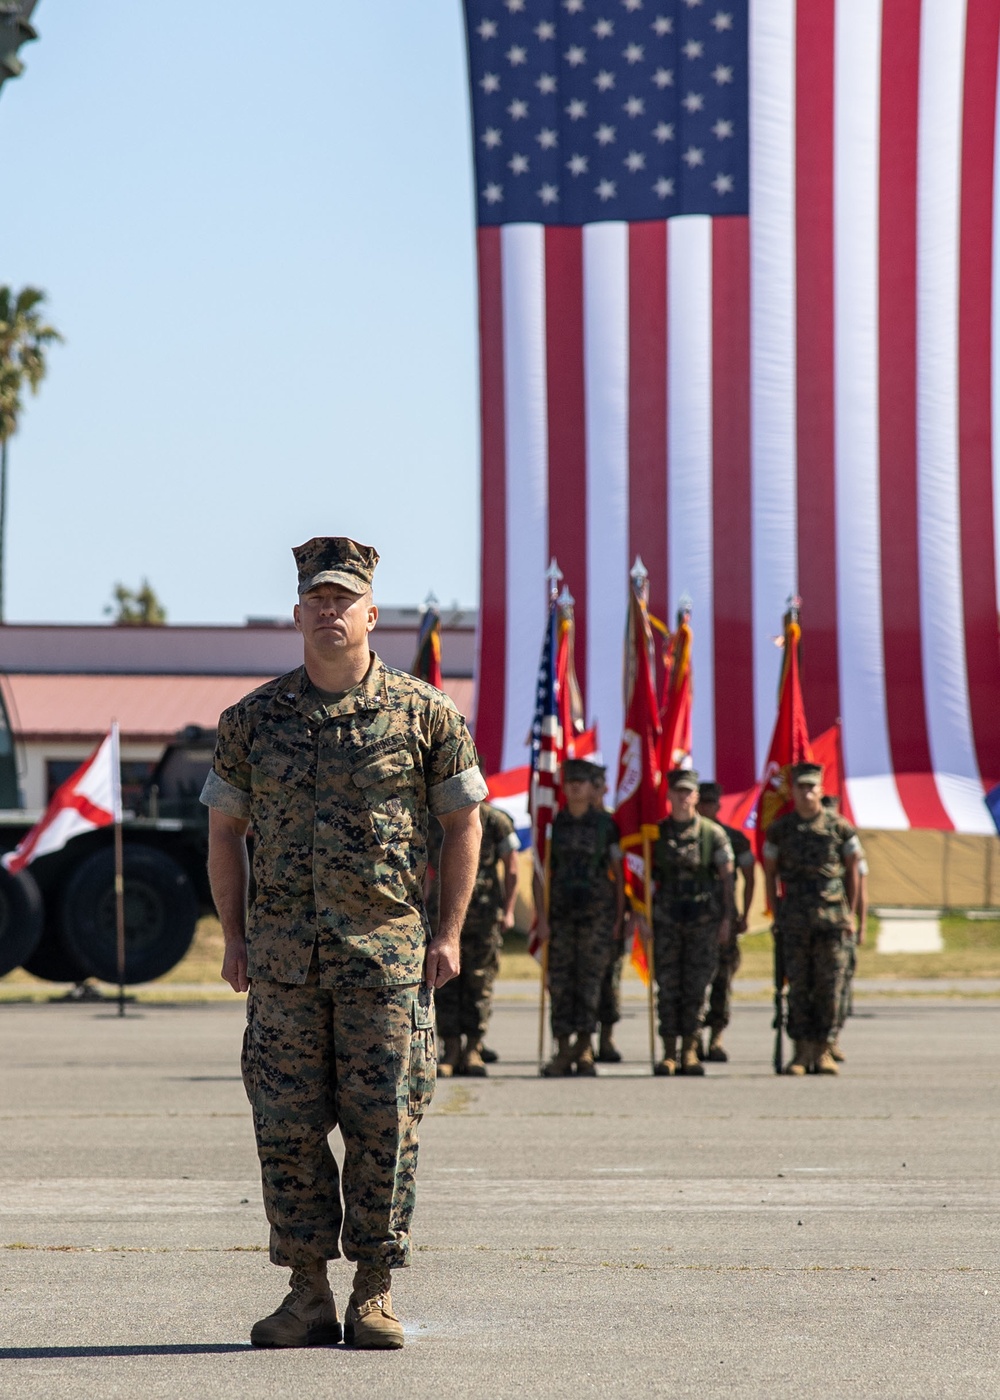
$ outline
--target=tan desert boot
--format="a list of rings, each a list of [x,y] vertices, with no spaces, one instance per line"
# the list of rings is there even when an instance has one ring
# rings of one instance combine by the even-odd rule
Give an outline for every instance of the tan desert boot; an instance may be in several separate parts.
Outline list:
[[[444,1051],[437,1064],[437,1077],[452,1077],[460,1061],[462,1053],[461,1037],[446,1037],[444,1041]]]
[[[813,1043],[804,1041],[800,1042],[796,1041],[794,1045],[794,1057],[785,1070],[786,1075],[801,1076],[807,1074],[812,1065],[814,1057]]]
[[[723,1063],[728,1062],[728,1055],[723,1045],[721,1030],[712,1030],[708,1048],[703,1058],[709,1062]]]
[[[664,1040],[664,1057],[653,1065],[653,1075],[664,1077],[674,1076],[677,1072],[677,1054],[676,1041],[669,1043]]]
[[[571,1074],[574,1060],[570,1036],[559,1036],[557,1043],[557,1049],[548,1063],[541,1067],[540,1072],[543,1077],[563,1077]]]
[[[830,1075],[839,1075],[839,1069],[836,1061],[831,1052],[830,1046],[824,1043],[816,1047],[818,1053],[815,1060],[816,1073]]]
[[[613,1024],[601,1023],[599,1045],[596,1057],[597,1061],[603,1063],[621,1063],[622,1057],[613,1040]]]
[[[597,1073],[590,1035],[578,1034],[573,1047],[573,1054],[577,1074],[586,1077],[595,1077]]]
[[[251,1345],[260,1348],[275,1348],[335,1345],[341,1341],[342,1330],[326,1275],[326,1260],[309,1267],[292,1269],[291,1290],[275,1311],[252,1326],[250,1337]]]
[[[842,1049],[839,1044],[839,1034],[829,1046],[831,1056],[838,1064],[846,1061],[846,1057]]]
[[[391,1299],[389,1270],[378,1266],[359,1265],[356,1271],[353,1291],[345,1314],[344,1339],[349,1346],[360,1349],[398,1349],[404,1346],[403,1326],[393,1312]]]
[[[482,1048],[479,1043],[469,1042],[464,1051],[459,1066],[459,1073],[473,1077],[485,1077],[487,1073],[486,1065],[482,1055]]]
[[[680,1072],[685,1075],[696,1076],[703,1076],[705,1071],[698,1054],[698,1045],[699,1039],[698,1034],[683,1037],[682,1043]]]

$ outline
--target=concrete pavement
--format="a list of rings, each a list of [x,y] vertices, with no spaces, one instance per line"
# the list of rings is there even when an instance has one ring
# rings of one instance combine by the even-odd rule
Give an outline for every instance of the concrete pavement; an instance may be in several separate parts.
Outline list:
[[[981,1002],[867,1001],[844,1036],[849,1060],[840,1079],[779,1080],[770,1070],[769,1009],[740,1005],[729,1038],[733,1060],[699,1080],[654,1080],[645,1062],[647,1032],[641,1006],[629,1001],[619,1040],[628,1060],[593,1081],[541,1081],[534,1062],[537,1012],[515,994],[499,1004],[490,1039],[502,1058],[487,1080],[442,1082],[424,1128],[413,1269],[397,1275],[393,1294],[409,1335],[405,1351],[382,1356],[330,1350],[257,1354],[245,1345],[250,1322],[280,1299],[286,1275],[269,1265],[251,1129],[237,1066],[241,1005],[145,1006],[119,1022],[110,1007],[0,1006],[0,1397],[265,1397],[503,1396],[994,1397],[1000,1392],[997,1241],[1000,1049],[997,1007]],[[337,1301],[346,1302],[351,1268],[341,1260],[330,1266]]]

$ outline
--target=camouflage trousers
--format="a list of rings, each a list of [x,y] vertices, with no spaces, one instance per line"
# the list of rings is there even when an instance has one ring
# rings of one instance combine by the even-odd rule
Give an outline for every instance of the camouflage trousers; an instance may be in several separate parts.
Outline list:
[[[827,922],[801,919],[792,920],[783,915],[780,927],[788,992],[787,1030],[792,1041],[826,1043],[838,1028],[842,993],[848,958],[848,928]]]
[[[680,1036],[694,1035],[701,1027],[707,992],[716,970],[718,958],[718,932],[719,920],[717,915],[690,921],[672,920],[654,911],[654,972],[658,993],[658,1011],[660,1035],[669,1046]]]
[[[710,989],[708,1010],[705,1019],[705,1024],[714,1032],[720,1032],[728,1026],[731,1018],[731,993],[733,980],[741,964],[741,955],[738,939],[734,933],[728,944],[720,946],[716,972]]]
[[[625,942],[621,939],[614,941],[608,938],[608,946],[611,950],[601,985],[598,1004],[598,1020],[603,1025],[614,1025],[621,1019],[620,985],[625,951]]]
[[[551,1002],[551,1031],[555,1038],[575,1034],[592,1035],[596,1027],[601,986],[611,949],[606,918],[596,919],[590,909],[551,912],[548,957],[548,979]]]
[[[834,1037],[843,1027],[848,1017],[852,1014],[853,998],[852,986],[857,962],[857,948],[855,935],[845,935],[846,966],[838,1006],[837,1019],[832,1032]]]
[[[395,1268],[409,1264],[409,1230],[414,1207],[419,1121],[433,1094],[435,1071],[432,993],[417,985],[340,989],[320,988],[315,959],[305,985],[253,981],[249,992],[242,1060],[243,1080],[252,1109],[273,1264],[293,1267],[314,1260],[340,1257],[341,1249],[349,1260]],[[338,1127],[345,1145],[342,1179],[327,1138]]]
[[[492,1009],[493,986],[499,971],[502,933],[494,912],[491,908],[485,918],[474,911],[466,918],[461,937],[461,969],[458,975],[436,991],[435,996],[438,1034],[442,1038],[452,1039],[465,1035],[475,1044],[480,1043],[486,1033]]]

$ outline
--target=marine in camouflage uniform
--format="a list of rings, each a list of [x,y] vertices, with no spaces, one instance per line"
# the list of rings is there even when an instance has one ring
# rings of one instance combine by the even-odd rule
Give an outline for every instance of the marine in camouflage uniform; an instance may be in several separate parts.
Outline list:
[[[729,1056],[722,1043],[723,1032],[730,1023],[732,983],[742,962],[738,936],[747,930],[755,883],[755,859],[750,842],[743,831],[723,823],[718,823],[727,835],[734,854],[735,873],[742,875],[742,912],[738,916],[733,931],[734,936],[720,946],[717,969],[711,985],[705,1023],[710,1032],[709,1043],[703,1058],[713,1062],[726,1062]],[[699,813],[715,822],[723,791],[721,785],[715,782],[702,782],[699,786]]]
[[[723,828],[696,813],[698,775],[691,770],[672,770],[668,776],[671,813],[661,824],[652,849],[653,895],[653,968],[658,991],[659,1028],[664,1048],[663,1058],[653,1066],[655,1074],[704,1074],[698,1055],[698,1032],[701,1025],[707,992],[717,966],[720,943],[731,937],[733,906],[733,852]],[[677,1053],[678,1036],[682,1042],[680,1060]]]
[[[598,1003],[599,1043],[596,1060],[603,1063],[620,1063],[622,1058],[613,1040],[613,1028],[621,1019],[620,987],[625,947],[625,935],[624,920],[618,917],[618,911],[615,886],[609,881],[608,888],[598,897],[597,906],[603,906],[611,952],[602,980]],[[600,785],[594,785],[592,805],[599,810],[605,810],[604,801],[608,786],[605,778]]]
[[[567,759],[564,765],[564,782],[568,803],[554,818],[550,843],[547,970],[550,999],[551,1029],[558,1048],[542,1073],[550,1077],[576,1072],[583,1075],[596,1074],[591,1039],[596,1026],[602,980],[622,917],[624,901],[618,828],[612,815],[591,802],[604,777],[604,766],[582,759]],[[615,902],[616,917],[609,928],[607,909],[609,889]]]
[[[791,767],[795,809],[777,818],[767,829],[763,853],[769,903],[775,911],[775,936],[781,938],[785,974],[788,984],[788,1032],[795,1045],[795,1054],[786,1072],[803,1075],[812,1069],[830,1075],[838,1072],[828,1044],[836,1032],[853,928],[851,920],[860,843],[854,828],[840,815],[822,806],[821,766],[804,762]]]
[[[482,839],[476,881],[461,933],[461,968],[459,974],[436,993],[437,1029],[444,1046],[438,1062],[438,1075],[457,1073],[481,1076],[487,1073],[481,1046],[490,1021],[494,983],[499,972],[505,914],[512,903],[517,881],[516,852],[521,848],[511,817],[487,801],[480,805]],[[429,834],[429,870],[436,872],[441,836],[441,825],[432,818]],[[436,879],[430,879],[427,906],[433,929],[437,921],[438,887]],[[497,867],[503,862],[504,880],[502,885]]]
[[[464,721],[441,691],[384,665],[368,648],[367,636],[378,617],[369,593],[376,552],[347,539],[316,539],[294,551],[300,577],[295,619],[304,639],[305,665],[246,696],[220,716],[216,757],[201,797],[210,810],[210,876],[226,940],[223,975],[236,990],[249,990],[242,1064],[260,1158],[272,1262],[292,1268],[292,1290],[276,1312],[253,1327],[250,1340],[261,1346],[309,1345],[338,1339],[341,1328],[326,1279],[326,1261],[343,1253],[358,1264],[345,1324],[348,1340],[367,1347],[400,1347],[403,1330],[392,1311],[388,1270],[408,1264],[419,1121],[434,1089],[433,987],[454,971],[461,916],[474,874],[478,842],[478,805],[486,790]],[[442,934],[430,944],[423,898],[428,813],[445,824],[446,893]],[[245,832],[252,826],[254,898],[248,911]],[[326,1139],[338,1126],[345,1146],[342,1180]],[[348,683],[343,690],[318,688],[340,677]]]

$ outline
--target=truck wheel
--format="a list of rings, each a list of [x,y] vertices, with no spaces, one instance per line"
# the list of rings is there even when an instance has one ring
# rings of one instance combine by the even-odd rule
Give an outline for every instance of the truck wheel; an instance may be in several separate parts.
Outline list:
[[[199,913],[197,898],[186,872],[174,859],[157,849],[139,843],[125,845],[123,856],[125,923],[125,984],[154,980],[172,969],[189,950]],[[86,967],[88,974],[108,982],[118,981],[113,849],[102,849],[93,853],[76,868],[68,883],[62,907],[61,932],[65,947]]]
[[[22,962],[23,969],[36,977],[56,983],[78,983],[84,980],[90,973],[65,946],[58,928],[53,926],[51,912],[42,932],[41,940],[32,954]]]
[[[0,976],[5,975],[28,959],[37,947],[42,935],[44,916],[42,897],[34,879],[26,869],[14,876],[0,865]]]

